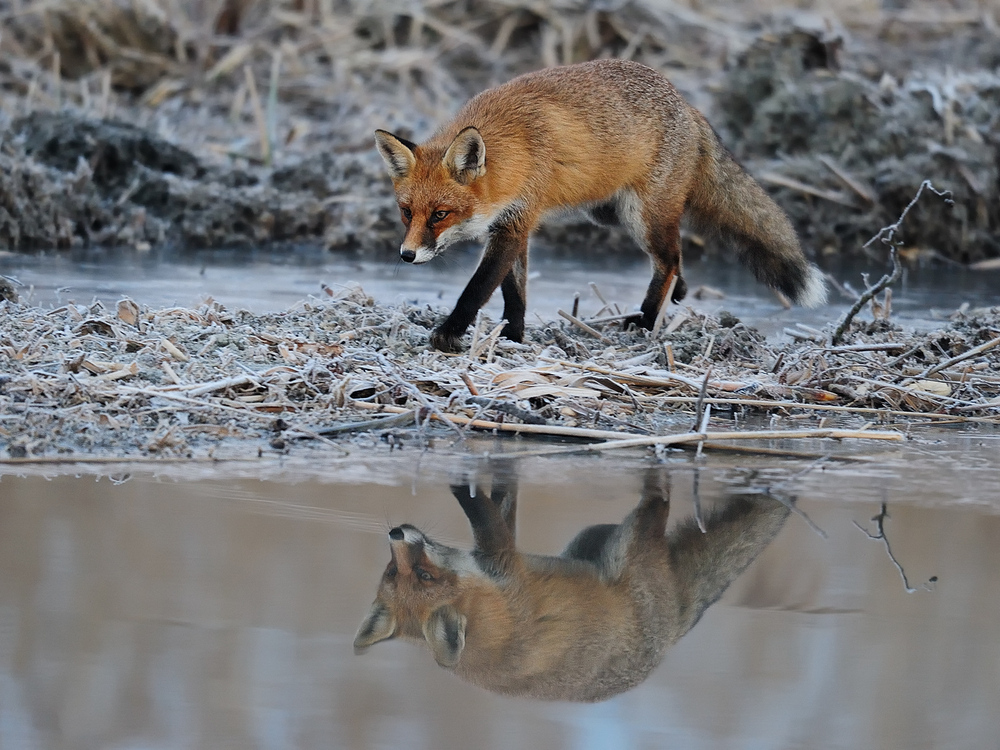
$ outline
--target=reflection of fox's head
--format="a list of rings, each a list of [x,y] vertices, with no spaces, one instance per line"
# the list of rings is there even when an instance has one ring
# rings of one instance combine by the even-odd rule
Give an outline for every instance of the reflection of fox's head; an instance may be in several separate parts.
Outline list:
[[[458,570],[468,565],[469,554],[434,542],[413,526],[405,524],[389,531],[391,559],[382,576],[375,600],[354,641],[355,653],[361,653],[374,643],[395,637],[426,640],[440,666],[452,668],[457,664],[465,645],[466,619],[454,606],[463,588]]]
[[[377,130],[375,134],[377,148],[385,161],[394,185],[397,201],[406,232],[400,251],[401,260],[411,263],[423,263],[430,260],[456,241],[481,237],[487,230],[492,219],[488,211],[484,211],[482,178],[486,172],[486,150],[482,137],[476,128],[468,127],[457,134],[446,150],[432,145],[419,146],[383,130]]]

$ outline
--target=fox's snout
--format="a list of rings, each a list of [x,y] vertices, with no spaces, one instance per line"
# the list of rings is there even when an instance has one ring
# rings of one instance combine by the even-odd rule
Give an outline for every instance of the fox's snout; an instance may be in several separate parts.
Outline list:
[[[415,527],[409,524],[403,524],[389,530],[389,539],[396,542],[405,541],[410,544],[424,544],[427,540],[423,533]]]
[[[399,256],[403,262],[417,265],[425,263],[433,259],[439,252],[442,248],[437,242],[431,241],[415,247],[406,242],[400,247]]]

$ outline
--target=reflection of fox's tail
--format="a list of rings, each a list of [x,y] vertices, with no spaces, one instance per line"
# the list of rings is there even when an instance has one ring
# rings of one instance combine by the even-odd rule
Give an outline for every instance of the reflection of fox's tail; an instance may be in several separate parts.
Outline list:
[[[688,207],[695,222],[706,231],[716,231],[738,245],[740,260],[754,273],[758,280],[783,293],[798,304],[814,307],[826,301],[827,292],[822,273],[804,257],[793,228],[787,217],[756,181],[745,172],[722,143],[707,121],[700,117],[702,162],[699,171],[700,180],[689,197]]]
[[[706,532],[702,532],[691,518],[677,527],[670,536],[671,558],[679,579],[683,583],[690,601],[685,614],[690,620],[686,627],[691,628],[701,616],[705,609],[717,600],[737,576],[753,562],[775,537],[791,511],[784,504],[768,496],[752,495],[730,497],[723,506],[708,514],[705,520]]]

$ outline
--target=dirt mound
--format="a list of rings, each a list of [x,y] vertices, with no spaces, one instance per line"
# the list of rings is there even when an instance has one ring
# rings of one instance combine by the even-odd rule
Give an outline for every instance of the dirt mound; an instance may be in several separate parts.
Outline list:
[[[148,245],[173,242],[204,247],[284,241],[313,241],[377,252],[397,245],[401,232],[388,181],[370,139],[378,126],[421,140],[474,93],[530,69],[603,57],[636,59],[666,73],[692,103],[711,113],[730,145],[790,213],[809,253],[856,255],[862,242],[897,216],[924,178],[954,194],[954,208],[927,201],[912,211],[905,238],[915,251],[965,263],[999,256],[998,139],[1000,96],[995,12],[971,0],[899,13],[889,4],[815,3],[824,23],[812,27],[801,14],[786,22],[763,17],[743,2],[712,8],[643,0],[592,4],[566,0],[530,4],[474,0],[417,6],[396,0],[375,4],[248,0],[239,2],[55,0],[24,3],[6,18],[0,42],[0,245],[17,250],[82,244]],[[624,233],[564,218],[538,232],[539,244],[566,253],[634,249]],[[851,26],[852,39],[833,30],[838,15]],[[726,72],[719,69],[733,50],[743,50]],[[13,113],[35,113],[12,123]]]
[[[113,120],[96,121],[77,118],[60,113],[37,111],[15,121],[12,126],[13,134],[23,137],[23,149],[26,154],[38,161],[65,172],[75,171],[81,158],[88,164],[95,184],[102,190],[125,189],[142,169],[196,179],[206,173],[195,156],[145,130],[126,123]]]
[[[376,239],[395,223],[395,212],[388,207],[388,187],[382,186],[387,199],[363,207],[364,184],[383,183],[382,168],[376,155],[303,160],[273,172],[264,169],[206,166],[197,156],[145,130],[119,121],[91,119],[71,111],[37,112],[13,122],[0,138],[0,244],[17,250],[80,245],[151,245],[167,242],[206,247],[270,242],[321,239],[331,246],[354,244],[370,237]]]
[[[1000,217],[1000,74],[983,70],[971,72],[928,67],[914,70],[902,80],[886,73],[877,81],[851,69],[839,35],[795,27],[783,33],[762,36],[738,57],[717,97],[717,108],[735,151],[768,186],[776,189],[776,199],[790,215],[805,244],[815,251],[853,253],[881,227],[892,222],[912,197],[923,180],[930,179],[938,189],[951,191],[955,206],[932,200],[922,201],[909,216],[903,239],[910,247],[967,264],[1000,254],[996,235]]]

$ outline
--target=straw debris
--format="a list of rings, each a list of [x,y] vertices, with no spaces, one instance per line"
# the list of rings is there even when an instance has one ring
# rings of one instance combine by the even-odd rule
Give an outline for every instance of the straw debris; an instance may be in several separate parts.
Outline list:
[[[734,150],[765,183],[776,190],[776,199],[789,214],[804,243],[831,255],[857,252],[868,237],[872,226],[885,226],[900,213],[926,177],[949,193],[954,202],[924,202],[907,221],[905,254],[910,260],[935,258],[975,264],[1000,253],[995,237],[1000,221],[1000,155],[996,135],[1000,127],[1000,76],[993,66],[977,69],[918,67],[901,76],[882,68],[876,77],[846,54],[847,32],[793,24],[775,34],[759,37],[737,59],[725,79],[717,103]]]
[[[854,326],[841,347],[805,341],[776,346],[730,315],[718,318],[682,309],[657,337],[593,317],[583,320],[602,332],[603,342],[564,322],[529,326],[524,345],[498,338],[469,355],[450,356],[427,349],[428,336],[442,311],[410,306],[383,307],[356,288],[336,298],[310,299],[283,313],[258,315],[226,308],[209,298],[198,308],[151,309],[127,299],[110,309],[99,303],[43,309],[7,300],[0,305],[0,444],[10,458],[53,457],[246,455],[292,449],[297,440],[318,440],[345,450],[391,435],[393,445],[460,439],[468,428],[625,442],[621,447],[683,442],[715,451],[724,440],[751,439],[762,426],[784,451],[796,440],[864,438],[874,416],[885,426],[1000,420],[1000,308],[958,312],[944,330],[909,335],[893,326]],[[704,415],[697,432],[689,433],[696,408]],[[483,320],[482,330],[495,330],[495,321]]]

